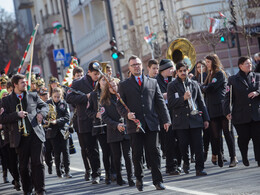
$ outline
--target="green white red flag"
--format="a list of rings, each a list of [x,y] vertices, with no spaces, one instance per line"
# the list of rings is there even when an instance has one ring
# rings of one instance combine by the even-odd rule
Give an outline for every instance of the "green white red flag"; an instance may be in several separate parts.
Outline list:
[[[54,35],[55,34],[59,32],[59,31],[62,27],[61,23],[58,21],[54,21],[53,23],[52,21],[53,31]]]
[[[34,29],[30,38],[29,42],[27,46],[24,54],[22,60],[18,69],[18,73],[22,73],[20,72],[25,69],[26,66],[26,71],[25,73],[27,80],[28,83],[27,88],[29,90],[31,86],[31,72],[32,68],[33,54],[35,38],[39,25],[40,24],[37,24]]]
[[[73,70],[77,65],[78,67],[78,61],[76,57],[72,57],[72,58],[69,68],[68,68],[65,76],[63,82],[62,80],[62,84],[66,86],[71,87],[73,80]]]

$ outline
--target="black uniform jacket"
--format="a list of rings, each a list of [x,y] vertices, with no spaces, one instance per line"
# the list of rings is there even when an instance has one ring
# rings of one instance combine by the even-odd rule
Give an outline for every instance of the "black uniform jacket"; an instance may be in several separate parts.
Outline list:
[[[68,105],[65,100],[61,100],[57,103],[55,104],[51,99],[46,102],[47,104],[51,104],[55,106],[56,108],[57,115],[56,116],[56,124],[50,124],[50,125],[46,132],[46,137],[47,139],[51,138],[55,138],[55,137],[59,132],[60,134],[60,130],[65,130],[65,124],[69,122],[70,113],[69,110]]]
[[[158,74],[156,78],[160,88],[162,94],[165,93],[167,93],[167,87],[168,83],[170,83],[172,81],[172,77],[168,77],[168,82],[167,84],[164,80],[163,76],[160,74]]]
[[[91,92],[89,99],[89,104],[86,110],[86,112],[87,116],[93,120],[93,122],[92,135],[94,136],[99,134],[102,133],[104,134],[106,131],[106,127],[95,127],[93,126],[100,125],[101,125],[101,120],[98,118],[96,118],[96,115],[98,111],[98,92],[100,95],[100,89],[99,91],[95,91]],[[104,124],[103,120],[102,119],[102,124]]]
[[[140,120],[143,128],[145,129],[147,124],[149,130],[154,131],[159,131],[159,121],[158,116],[161,119],[163,124],[170,123],[170,117],[162,95],[158,84],[156,79],[150,78],[145,77],[147,76],[142,75],[143,79],[142,85],[140,87],[134,78],[133,74],[131,77],[124,81],[119,84],[119,92],[121,97],[130,110],[130,111],[135,113],[136,118]],[[127,128],[128,134],[136,132],[136,125],[132,120],[128,120],[127,116],[127,112],[123,105],[118,101],[117,107],[120,115],[127,119]]]
[[[248,123],[252,121],[260,121],[260,95],[252,99],[248,98],[248,94],[256,90],[259,94],[260,92],[260,74],[258,73],[251,72],[246,76],[244,72],[240,71],[235,75],[228,78],[228,84],[230,90],[232,85],[232,120],[233,125],[234,124],[241,124]],[[229,109],[230,101],[230,91],[229,89],[225,97],[224,106],[224,114],[225,116],[230,113],[230,107]]]
[[[69,91],[67,94],[66,100],[69,104],[73,104],[76,105],[77,112],[77,116],[79,128],[79,133],[91,133],[92,131],[92,125],[93,127],[92,121],[93,119],[87,116],[86,111],[87,107],[88,99],[86,95],[80,95]],[[87,94],[93,91],[93,82],[90,76],[86,75],[84,77],[80,79],[73,82],[72,87],[74,89],[82,92],[86,94]]]
[[[104,121],[107,125],[107,142],[109,143],[123,141],[124,138],[127,139],[130,137],[123,132],[119,132],[117,128],[118,124],[123,122],[124,121],[120,121],[121,117],[118,112],[116,107],[117,101],[117,99],[115,95],[112,95],[111,100],[110,98],[111,104],[109,105],[104,104],[103,107],[104,107],[104,111],[102,115],[102,117]]]
[[[4,109],[4,111],[2,115],[0,115],[0,123],[3,124],[8,124],[9,133],[10,147],[11,147],[15,148],[19,146],[22,134],[22,132],[19,132],[18,125],[18,120],[20,120],[20,118],[17,113],[16,110],[17,95],[13,92],[12,94],[2,99],[2,105]],[[37,113],[43,114],[41,115],[45,118],[49,110],[47,104],[43,102],[35,92],[24,92],[24,97],[22,98],[26,98],[27,103],[26,112],[29,112],[28,113],[27,117],[32,127],[34,132],[42,142],[45,142],[45,133],[43,128],[41,124],[38,124],[37,117],[36,119]]]
[[[223,116],[223,111],[222,106],[226,92],[227,79],[222,71],[218,71],[214,76],[211,82],[206,85],[202,85],[202,87],[201,88],[203,93],[205,93],[205,101],[209,114],[210,118],[213,118]]]
[[[209,117],[208,114],[200,88],[197,82],[189,79],[188,77],[186,80],[184,85],[189,86],[189,89],[192,95],[193,101],[197,108],[197,110],[203,112],[200,114],[192,115],[190,114],[191,110],[188,103],[188,99],[184,101],[184,95],[185,91],[184,86],[182,81],[178,76],[177,79],[176,79],[168,85],[168,93],[167,91],[168,99],[168,106],[172,113],[172,125],[173,129],[182,129],[199,128],[203,128],[204,126],[203,120],[204,121],[209,121]]]

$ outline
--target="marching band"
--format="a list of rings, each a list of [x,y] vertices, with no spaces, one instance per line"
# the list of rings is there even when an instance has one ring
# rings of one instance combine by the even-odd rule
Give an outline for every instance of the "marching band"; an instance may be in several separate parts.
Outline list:
[[[183,43],[177,42],[172,49],[172,56],[159,62],[153,59],[149,61],[147,76],[143,74],[143,63],[139,57],[133,55],[128,59],[129,77],[123,81],[112,77],[112,69],[109,64],[96,61],[91,62],[85,75],[83,69],[78,66],[74,67],[72,87],[61,85],[55,77],[51,77],[47,90],[44,80],[34,75],[31,78],[31,89],[27,91],[25,76],[18,74],[13,75],[10,81],[8,77],[3,74],[0,80],[1,86],[0,99],[1,103],[0,118],[0,147],[3,172],[3,182],[8,183],[8,170],[13,178],[12,184],[17,191],[21,191],[21,185],[24,194],[32,194],[33,190],[38,194],[45,194],[44,160],[48,168],[48,173],[52,174],[53,158],[56,168],[56,174],[59,178],[64,177],[69,178],[73,177],[70,171],[70,156],[73,145],[71,133],[76,132],[81,149],[81,155],[85,169],[85,181],[91,180],[92,184],[100,184],[101,176],[101,161],[104,165],[105,173],[105,182],[108,186],[113,180],[120,186],[127,184],[136,187],[138,191],[143,191],[144,166],[145,160],[151,172],[153,184],[157,190],[165,190],[161,168],[161,154],[159,143],[166,160],[166,173],[170,175],[190,174],[191,157],[195,154],[195,176],[206,176],[207,172],[204,163],[207,159],[210,142],[212,150],[212,162],[222,168],[224,164],[222,131],[228,147],[230,159],[229,167],[235,167],[238,162],[235,151],[235,142],[234,129],[238,136],[238,146],[241,153],[243,165],[249,166],[248,155],[248,144],[251,138],[254,146],[255,159],[260,167],[260,73],[253,72],[251,59],[247,57],[240,57],[238,61],[239,72],[235,75],[228,77],[217,54],[209,54],[204,59],[194,63],[181,47]],[[121,161],[122,154],[125,161],[127,181],[122,178]],[[189,75],[189,71],[195,66],[195,75]],[[102,150],[103,161],[100,160],[99,144]]]

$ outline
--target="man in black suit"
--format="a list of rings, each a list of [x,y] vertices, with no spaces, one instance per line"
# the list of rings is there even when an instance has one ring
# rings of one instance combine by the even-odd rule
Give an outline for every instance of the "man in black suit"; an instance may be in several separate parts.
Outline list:
[[[187,66],[182,63],[178,63],[176,66],[176,72],[178,76],[175,80],[168,85],[168,104],[170,111],[172,114],[172,125],[173,129],[177,131],[178,140],[180,149],[182,156],[184,162],[183,169],[185,173],[189,173],[189,161],[187,153],[189,144],[195,153],[196,163],[195,167],[197,176],[202,176],[207,174],[204,170],[203,146],[202,135],[202,129],[204,126],[206,130],[209,125],[209,118],[206,106],[205,105],[200,88],[196,81],[190,80],[188,77],[188,70]],[[194,104],[195,108],[201,112],[194,113],[190,112],[195,109],[192,108],[192,101]]]
[[[144,175],[142,158],[143,154],[143,147],[146,146],[151,162],[151,168],[153,183],[157,190],[164,190],[162,175],[160,169],[160,156],[158,144],[159,120],[157,113],[161,113],[159,116],[161,119],[167,132],[170,125],[170,119],[169,114],[159,87],[157,81],[154,79],[148,78],[142,74],[142,68],[143,68],[141,60],[136,56],[131,56],[128,61],[129,69],[131,73],[131,77],[119,84],[119,92],[122,99],[127,105],[131,112],[127,112],[124,106],[119,102],[117,106],[120,114],[127,119],[127,131],[130,136],[133,153],[133,161],[135,170],[136,182],[136,186],[139,191],[143,191],[143,183],[142,179]],[[145,132],[144,134],[141,130],[137,131],[137,127],[133,120],[135,119],[139,119]]]
[[[45,140],[45,134],[42,125],[41,125],[43,117],[47,116],[48,110],[48,106],[38,97],[36,93],[32,92],[27,92],[26,89],[27,88],[26,81],[24,75],[17,74],[12,77],[11,81],[14,88],[12,94],[4,98],[2,103],[4,110],[3,114],[0,117],[0,123],[5,124],[9,124],[10,147],[16,148],[18,154],[19,160],[19,167],[24,194],[31,194],[33,185],[37,194],[45,194],[43,155],[44,144]],[[31,164],[31,172],[29,169],[29,161]],[[22,125],[25,128],[21,128]]]
[[[85,93],[87,95],[82,95],[69,91],[68,90],[66,99],[68,103],[76,105],[77,113],[78,126],[79,128],[78,133],[78,137],[81,148],[81,152],[85,168],[85,178],[87,181],[89,173],[87,158],[89,159],[92,170],[92,184],[99,184],[101,171],[100,170],[100,160],[99,153],[98,144],[96,136],[92,136],[93,119],[87,116],[86,111],[90,92],[92,92],[98,79],[100,75],[98,71],[93,68],[94,61],[89,64],[88,72],[83,78],[73,81],[72,88],[78,91]]]

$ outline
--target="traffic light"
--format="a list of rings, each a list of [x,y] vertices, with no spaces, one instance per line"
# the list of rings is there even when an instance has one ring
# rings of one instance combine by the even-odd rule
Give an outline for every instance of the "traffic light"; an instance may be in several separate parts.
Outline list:
[[[115,60],[121,59],[124,58],[124,52],[122,51],[118,51],[117,45],[116,41],[114,37],[113,36],[110,42],[111,49],[109,49],[113,52],[112,53],[111,57]]]
[[[221,35],[220,40],[223,44],[225,42],[225,38],[226,37],[222,36]]]

